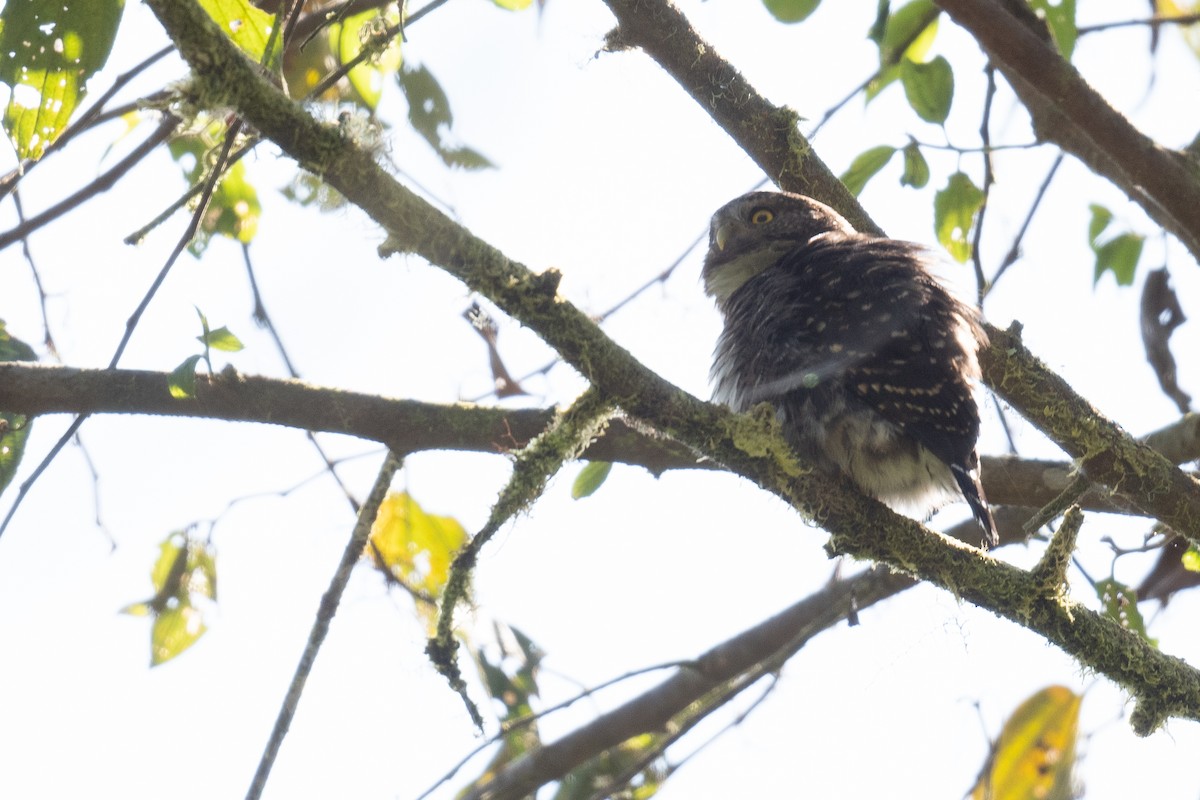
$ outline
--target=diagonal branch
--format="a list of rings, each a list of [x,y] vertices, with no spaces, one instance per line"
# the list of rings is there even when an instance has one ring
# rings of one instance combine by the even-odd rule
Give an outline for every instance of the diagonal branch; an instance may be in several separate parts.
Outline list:
[[[1052,45],[995,0],[936,0],[939,5],[980,44],[1005,75],[1030,114],[1039,137],[1052,142],[1079,158],[1089,169],[1113,182],[1163,227],[1178,237],[1196,258],[1200,258],[1200,171],[1181,153],[1163,147],[1137,129],[1113,108]]]
[[[344,130],[318,122],[266,81],[193,0],[146,0],[211,98],[231,104],[252,124],[305,167],[314,170],[390,233],[382,253],[412,252],[441,267],[539,335],[602,392],[626,410],[776,494],[831,533],[830,550],[883,562],[913,573],[1043,635],[1086,666],[1103,673],[1133,693],[1138,704],[1130,719],[1136,732],[1147,735],[1171,715],[1200,719],[1200,672],[1163,653],[1113,621],[1059,596],[1046,596],[1027,572],[944,538],[853,491],[846,482],[813,472],[797,461],[780,436],[773,415],[739,415],[700,401],[664,380],[609,339],[585,314],[557,294],[558,273],[535,274],[460,226],[393,179],[367,150],[349,140]],[[636,0],[648,8],[651,0]]]

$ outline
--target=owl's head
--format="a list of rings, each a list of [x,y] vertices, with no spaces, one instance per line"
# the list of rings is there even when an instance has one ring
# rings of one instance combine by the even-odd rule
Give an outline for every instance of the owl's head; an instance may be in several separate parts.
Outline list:
[[[746,194],[726,204],[713,215],[710,228],[709,248],[702,271],[706,293],[715,298],[719,307],[749,279],[779,262],[783,255],[821,235],[835,232],[845,234],[854,233],[852,226],[832,208],[805,196],[790,193],[759,191]]]

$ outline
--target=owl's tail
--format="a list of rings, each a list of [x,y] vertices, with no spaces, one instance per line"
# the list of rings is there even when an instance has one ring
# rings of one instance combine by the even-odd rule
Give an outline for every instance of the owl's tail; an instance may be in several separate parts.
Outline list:
[[[982,541],[983,549],[991,549],[999,545],[999,536],[979,478],[978,470],[969,470],[962,465],[951,464],[951,471],[963,495],[970,507],[974,516],[984,533],[984,537]]]

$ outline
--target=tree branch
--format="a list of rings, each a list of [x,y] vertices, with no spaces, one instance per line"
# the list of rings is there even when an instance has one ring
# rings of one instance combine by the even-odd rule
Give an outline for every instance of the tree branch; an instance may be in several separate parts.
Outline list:
[[[442,267],[539,335],[599,389],[626,410],[776,494],[831,533],[830,550],[880,561],[913,573],[1039,633],[1091,668],[1103,673],[1133,693],[1138,704],[1131,720],[1137,733],[1148,734],[1170,714],[1200,719],[1200,673],[1106,618],[1057,596],[1040,596],[1029,573],[937,535],[852,490],[847,482],[808,470],[783,442],[773,415],[734,415],[726,409],[702,402],[664,380],[606,337],[579,309],[557,295],[558,273],[537,275],[461,227],[386,174],[369,151],[348,140],[344,130],[318,122],[266,81],[193,0],[146,0],[214,101],[230,103],[264,134],[305,167],[313,169],[390,233],[382,253],[412,252]],[[636,0],[643,8],[656,5],[648,0]],[[790,142],[789,129],[778,133]]]
[[[1109,179],[1142,207],[1157,222],[1177,237],[1200,260],[1200,171],[1180,153],[1161,146],[1139,131],[1107,102],[1051,44],[1036,34],[1031,28],[994,0],[935,0],[954,20],[972,35],[1006,76],[1031,116],[1038,137],[1050,141],[1079,158],[1092,171]]]

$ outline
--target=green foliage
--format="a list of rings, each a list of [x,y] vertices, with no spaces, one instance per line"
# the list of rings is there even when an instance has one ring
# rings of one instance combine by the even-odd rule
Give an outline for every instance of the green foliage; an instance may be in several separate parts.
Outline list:
[[[606,480],[612,468],[612,463],[604,461],[591,461],[584,465],[578,474],[572,486],[571,495],[573,499],[582,499],[595,493]]]
[[[65,128],[85,92],[87,80],[105,64],[110,53],[123,9],[123,0],[64,0],[52,3],[35,0],[8,0],[0,16],[0,81],[13,89],[2,121],[19,159],[38,159]]]
[[[247,245],[254,238],[261,213],[261,206],[255,187],[247,180],[244,162],[238,161],[228,167],[213,193],[195,239],[189,245],[189,251],[197,258],[203,253],[212,234],[221,234]],[[213,119],[205,122],[196,130],[175,137],[168,143],[169,151],[182,168],[189,183],[196,184],[208,179],[212,159],[224,140],[226,129],[224,121]]]
[[[479,169],[493,166],[487,158],[469,147],[446,144],[446,138],[454,122],[447,95],[430,71],[423,66],[413,67],[406,65],[397,76],[401,88],[405,93],[409,106],[409,120],[415,130],[423,136],[448,166],[470,169]]]
[[[1076,25],[1076,0],[1029,0],[1030,7],[1045,21],[1059,51],[1068,61],[1072,56],[1078,33]]]
[[[271,42],[274,25],[274,16],[258,8],[247,0],[199,0],[199,3],[236,45],[255,61],[262,64],[273,63],[275,52],[268,58],[267,53],[268,42]]]
[[[926,60],[938,28],[939,9],[929,0],[915,0],[898,9],[894,14],[887,14],[890,7],[889,3],[881,3],[878,16],[868,36],[877,43],[879,50],[879,74],[867,85],[866,98],[868,103],[886,87],[901,77],[901,62],[905,60],[920,63]]]
[[[0,494],[10,484],[20,464],[32,421],[24,415],[0,411]],[[36,355],[31,347],[8,333],[4,321],[0,319],[0,361],[36,361]]]
[[[1200,572],[1200,550],[1197,550],[1195,546],[1192,546],[1181,555],[1181,565],[1187,570],[1193,572]]]
[[[160,553],[150,573],[155,594],[149,599],[126,606],[121,612],[135,616],[152,616],[154,620],[151,631],[151,666],[157,666],[177,656],[194,644],[206,631],[205,610],[217,597],[217,582],[215,554],[207,543],[196,540],[184,531],[174,531],[160,545]]]
[[[1090,208],[1092,215],[1088,231],[1089,242],[1095,256],[1094,285],[1098,283],[1105,272],[1111,271],[1119,286],[1128,286],[1132,284],[1144,245],[1144,237],[1127,231],[1101,240],[1113,221],[1113,215],[1108,209],[1097,204],[1090,204]]]
[[[911,142],[903,149],[904,169],[900,181],[902,185],[908,186],[917,189],[925,188],[930,178],[930,168],[919,147],[915,142]]]
[[[187,399],[195,396],[195,382],[196,367],[202,358],[211,374],[212,370],[211,349],[227,352],[236,352],[243,349],[243,343],[225,326],[212,330],[206,317],[197,307],[196,311],[200,319],[202,332],[197,338],[204,346],[203,353],[191,355],[172,371],[168,379],[168,389],[173,398],[180,399]]]
[[[925,121],[941,125],[947,119],[953,98],[954,90],[953,72],[949,63],[944,57],[938,56],[931,61],[920,63],[905,59],[900,62],[900,76],[907,100],[915,112]]]
[[[1079,711],[1083,697],[1062,686],[1049,686],[1034,694],[1019,706],[1005,723],[987,764],[970,796],[970,800],[1029,800],[1036,797],[1045,800],[1071,800],[1074,796],[1072,772],[1075,766]]]
[[[842,182],[852,194],[856,195],[860,194],[867,182],[887,164],[896,152],[896,148],[885,145],[880,145],[867,150],[857,156],[846,171],[839,177]]]
[[[763,0],[764,5],[767,9],[777,20],[787,23],[796,23],[802,21],[812,14],[820,4],[820,0]]]
[[[935,231],[939,242],[959,262],[965,262],[971,257],[972,251],[970,232],[983,202],[983,193],[968,176],[960,171],[949,177],[946,187],[936,193],[934,204]]]
[[[533,0],[493,0],[496,6],[508,10],[517,11],[526,9],[532,5]]]
[[[1102,613],[1116,621],[1123,627],[1139,635],[1152,644],[1157,643],[1148,636],[1143,619],[1138,609],[1136,592],[1130,587],[1111,578],[1096,582],[1095,588],[1102,605]]]

